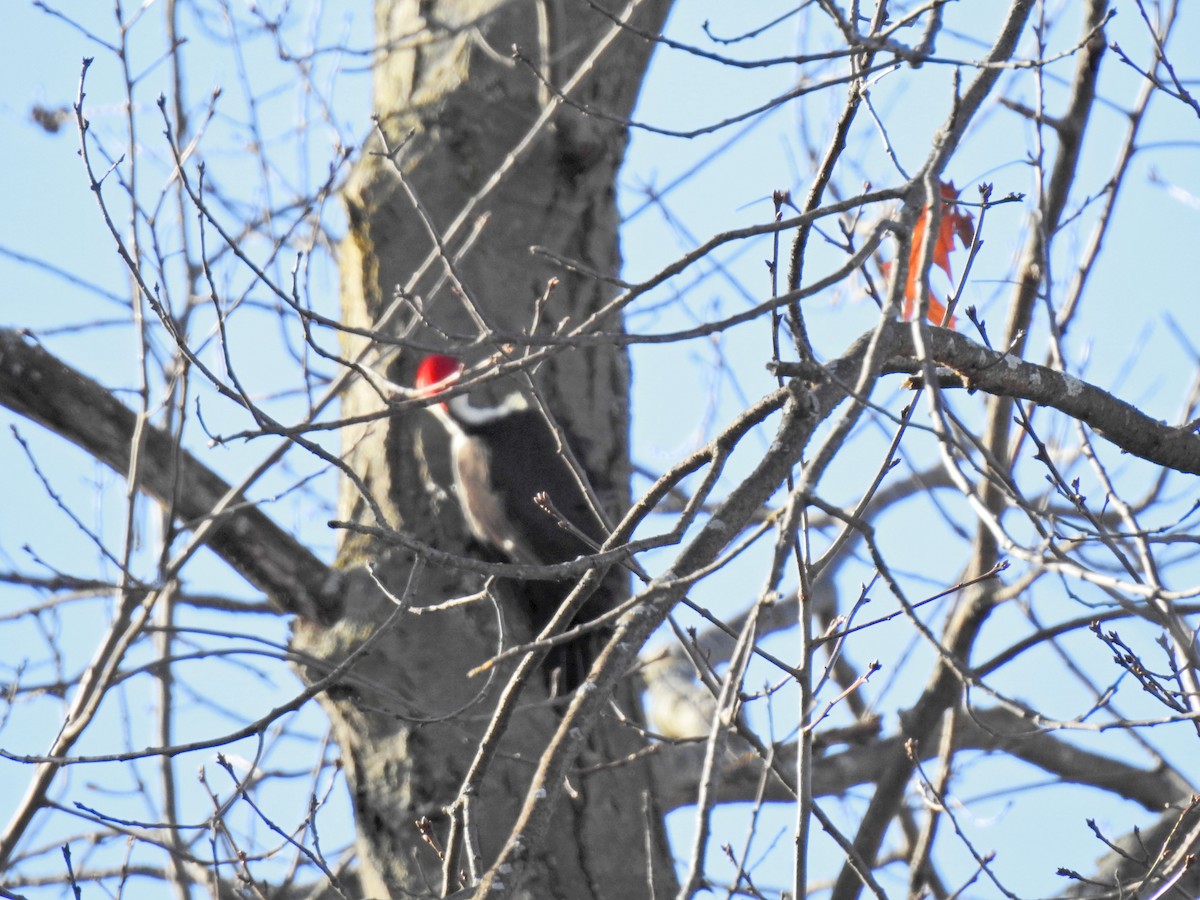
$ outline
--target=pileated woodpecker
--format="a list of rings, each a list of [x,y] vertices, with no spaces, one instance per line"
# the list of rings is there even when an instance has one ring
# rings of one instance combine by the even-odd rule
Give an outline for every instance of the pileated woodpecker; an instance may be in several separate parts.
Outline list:
[[[465,393],[429,407],[449,435],[453,478],[459,506],[474,538],[509,561],[522,564],[551,565],[572,560],[593,551],[604,539],[607,531],[597,517],[574,470],[563,457],[550,425],[521,392],[514,391],[495,407],[474,407]],[[586,678],[596,651],[597,635],[587,635],[551,649],[544,664],[548,687],[554,694],[572,691]],[[519,581],[515,588],[528,609],[532,626],[540,632],[570,592],[570,582]],[[436,395],[454,381],[464,368],[455,357],[437,354],[426,357],[417,369],[416,388],[425,395]],[[572,624],[592,618],[608,606],[602,587],[588,602]],[[544,494],[571,530],[534,498]]]

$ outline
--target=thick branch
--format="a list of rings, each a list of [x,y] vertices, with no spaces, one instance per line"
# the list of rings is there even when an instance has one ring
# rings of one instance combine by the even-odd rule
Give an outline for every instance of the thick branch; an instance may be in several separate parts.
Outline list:
[[[1093,787],[1138,804],[1153,813],[1187,802],[1193,788],[1167,767],[1146,769],[1069,744],[1015,712],[999,706],[965,714],[956,728],[954,750],[1000,751],[1058,777],[1062,782]],[[814,762],[813,789],[815,796],[844,797],[857,786],[876,782],[884,774],[889,755],[901,751],[907,738],[903,734],[869,741],[818,757]],[[694,802],[704,748],[700,741],[664,747],[655,762],[661,802],[668,811]],[[763,763],[753,752],[729,753],[722,776],[720,802],[752,801],[756,797]],[[767,801],[794,802],[795,797],[778,779],[770,778],[763,796]],[[940,729],[919,744],[917,751],[923,762],[937,757]],[[795,746],[777,747],[777,761],[785,767],[793,765]]]
[[[101,385],[68,366],[12,329],[0,329],[0,403],[77,445],[121,475],[127,474],[136,416]],[[265,592],[280,611],[320,621],[329,619],[336,607],[338,575],[251,503],[240,502],[224,515],[224,522],[209,535],[208,546],[255,587]],[[139,467],[140,488],[163,503],[171,502],[180,520],[191,528],[205,519],[230,491],[229,485],[185,451],[180,450],[171,435],[155,428],[146,428],[144,452]]]
[[[1147,416],[1132,405],[1095,386],[1061,372],[989,349],[949,329],[931,327],[928,351],[934,362],[962,376],[966,388],[996,396],[1026,400],[1060,411],[1085,424],[1126,453],[1179,472],[1200,475],[1200,435]],[[920,363],[909,323],[891,322],[883,335],[889,358],[884,371],[919,373]],[[775,370],[784,377],[811,374],[811,367],[780,362]]]

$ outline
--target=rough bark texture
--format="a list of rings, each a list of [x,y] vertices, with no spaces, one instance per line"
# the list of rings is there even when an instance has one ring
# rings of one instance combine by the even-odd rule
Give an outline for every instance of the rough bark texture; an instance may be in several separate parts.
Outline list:
[[[441,234],[518,145],[550,97],[527,66],[510,58],[514,45],[558,86],[566,82],[613,24],[581,3],[377,3],[378,44],[394,48],[376,68],[375,105],[388,146],[404,148],[391,159],[365,153],[345,197],[352,227],[342,253],[344,322],[356,328],[374,328],[399,287],[408,284],[435,246],[397,171],[407,180]],[[465,671],[496,652],[498,617],[503,616],[506,643],[529,636],[518,605],[502,594],[499,608],[485,602],[427,615],[407,615],[356,670],[345,689],[324,699],[343,753],[359,823],[359,859],[367,896],[438,896],[441,886],[440,862],[414,823],[426,817],[438,842],[447,836],[445,808],[454,801],[509,670],[468,680]],[[488,220],[454,271],[490,329],[509,334],[529,331],[536,301],[553,276],[560,281],[542,318],[543,333],[567,316],[576,322],[611,296],[603,281],[571,273],[529,248],[540,245],[597,273],[617,274],[619,263],[614,183],[626,141],[623,127],[564,106],[477,208]],[[611,719],[595,733],[545,850],[530,861],[527,897],[637,897],[670,890],[673,874],[645,765],[597,766],[638,750],[638,735]],[[450,551],[469,552],[463,524],[446,491],[450,481],[439,436],[422,410],[402,409],[345,430],[343,452],[387,520],[381,523],[356,486],[344,485],[339,517],[366,525],[394,527]],[[538,370],[537,381],[560,424],[581,440],[576,449],[605,501],[619,508],[627,490],[627,359],[618,348],[557,354]],[[312,656],[336,664],[395,609],[364,570],[368,560],[389,590],[401,595],[412,571],[412,555],[355,533],[344,539],[338,562],[347,575],[344,617],[334,628],[298,622],[294,644]],[[511,723],[474,804],[473,828],[485,867],[508,837],[534,766],[558,719],[545,704],[524,709]],[[414,327],[411,309],[390,319],[382,331],[429,347],[454,345],[447,335],[480,342],[463,354],[471,363],[496,352],[438,260],[414,286],[430,324]],[[647,42],[624,33],[571,96],[617,117],[629,114],[651,49]],[[414,585],[413,602],[421,607],[480,589],[479,577],[428,565]],[[376,415],[385,409],[378,392],[361,380],[344,397],[345,416]],[[400,348],[373,367],[397,383],[409,383],[420,352]],[[670,3],[656,0],[638,12],[641,26],[656,29]],[[368,346],[366,338],[348,337],[344,349],[354,359]],[[477,218],[447,243],[453,256]]]

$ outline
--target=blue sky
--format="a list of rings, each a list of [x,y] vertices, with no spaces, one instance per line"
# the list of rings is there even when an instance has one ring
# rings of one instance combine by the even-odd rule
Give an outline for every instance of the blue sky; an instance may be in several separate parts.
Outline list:
[[[30,124],[31,108],[68,109],[78,90],[81,58],[95,55],[87,90],[87,115],[103,146],[124,147],[123,78],[113,55],[61,20],[22,2],[6,12],[9,26],[0,37],[0,126],[5,136],[0,198],[0,324],[29,328],[51,350],[116,390],[136,383],[133,333],[128,324],[128,281],[87,188],[71,120],[54,134]],[[1195,369],[1195,280],[1190,271],[1197,231],[1196,117],[1183,105],[1160,96],[1154,103],[1103,260],[1094,272],[1084,315],[1065,341],[1072,370],[1168,422],[1178,418]],[[772,189],[803,191],[812,170],[803,135],[821,147],[842,96],[838,91],[786,106],[743,132],[738,125],[687,141],[634,130],[623,185],[625,279],[645,278],[716,232],[769,220]],[[244,77],[264,99],[256,114],[278,164],[271,200],[318,182],[336,145],[357,145],[369,131],[368,76],[356,54],[323,54],[314,79],[333,100],[330,113],[301,98],[264,40],[244,47],[244,71],[215,14],[190,33],[186,92],[194,122],[203,118],[213,86],[223,88],[207,140],[210,175],[231,200],[228,215],[264,202],[262,181],[250,153],[240,83]],[[709,341],[634,349],[634,452],[637,463],[658,472],[712,434],[772,385],[764,368],[771,344],[763,323],[751,323]],[[965,816],[978,841],[1001,852],[996,865],[1018,892],[1034,895],[1055,888],[1054,866],[1101,855],[1082,819],[1099,816],[1118,834],[1145,812],[1056,786],[1036,805],[988,795],[990,785],[1020,782],[1019,764],[980,756],[963,773]],[[792,85],[794,69],[733,70],[679,53],[661,53],[653,65],[635,118],[663,127],[689,130],[720,119]],[[112,571],[50,502],[15,436],[0,431],[0,471],[9,472],[0,524],[0,568],[41,571],[38,561],[74,573]],[[634,332],[667,331],[735,311],[766,294],[767,239],[729,246],[681,281],[646,298],[628,317]],[[1089,141],[1070,208],[1072,225],[1053,262],[1060,285],[1084,247],[1138,84],[1137,74],[1109,55]],[[979,181],[995,182],[997,195],[1034,192],[1027,157],[1036,144],[1028,120],[994,103],[978,118],[948,173],[968,198]],[[951,99],[950,68],[931,66],[878,77],[871,94],[905,170],[917,170]],[[47,469],[63,502],[114,541],[122,528],[121,479],[31,425],[2,413]],[[257,391],[280,411],[302,409],[287,356],[297,336],[279,333],[276,317],[252,284],[231,275],[221,288],[246,298],[235,356]],[[968,543],[937,530],[938,510],[928,503],[877,523],[905,561],[913,590],[954,583]],[[994,208],[965,299],[1000,333],[1016,254],[1023,244],[1031,207],[1029,202]],[[318,463],[293,453],[286,468],[260,487],[273,515],[331,559],[333,538],[323,521],[335,481]],[[153,184],[171,170],[154,99],[175,90],[161,55],[161,30],[148,19],[132,29],[141,177]],[[832,357],[875,322],[877,311],[854,281],[805,304],[817,351]],[[865,632],[850,648],[857,661],[881,657],[902,670],[886,709],[915,698],[930,656],[903,623]],[[841,188],[900,184],[876,130],[864,119],[839,173]],[[824,487],[831,501],[852,502],[889,438],[885,428],[869,424],[852,452],[838,458]],[[286,37],[300,47],[309,28],[328,44],[368,45],[367,3],[310,17]],[[698,599],[723,612],[738,607],[760,587],[762,554],[753,554],[698,591]],[[36,753],[58,728],[56,703],[43,701],[19,709],[1,734],[5,747]],[[728,35],[747,26],[724,5],[688,0],[673,15],[670,32],[681,41],[704,44],[703,22]],[[951,4],[942,54],[972,60],[982,51],[961,32],[992,34],[985,5]],[[63,647],[83,661],[109,610],[97,599],[41,626],[62,629]],[[238,690],[227,702],[249,716],[295,684],[253,678],[231,661],[224,674]],[[791,810],[779,808],[763,832],[764,879],[786,886]],[[131,787],[112,767],[63,777],[63,801]],[[254,442],[207,451],[205,461],[231,478],[266,455],[266,444]],[[314,254],[306,293],[324,311],[336,315],[336,271],[320,253]],[[761,56],[816,49],[822,38],[784,26],[767,33],[753,48]],[[1121,2],[1109,36],[1144,60],[1147,42],[1135,7]],[[202,391],[196,399],[208,429],[225,434],[247,426],[236,412]],[[210,558],[201,558],[190,578],[242,598],[254,595]],[[998,649],[1028,625],[1015,608],[999,612],[980,650]],[[1067,49],[1076,40],[1075,4],[1066,4],[1048,38],[1050,53]],[[1000,674],[995,681],[1018,696],[1041,691],[1037,666]],[[11,809],[22,781],[22,770],[0,762],[0,819]],[[1051,66],[1043,86],[1048,110],[1059,108],[1072,61]],[[1131,496],[1157,473],[1109,453]],[[93,33],[112,41],[111,8],[76,4]],[[1071,638],[1068,646],[1096,666],[1097,677],[1116,677],[1086,638]],[[722,812],[717,837],[736,841],[744,827],[745,809]],[[839,256],[818,242],[808,263],[812,278],[836,266]],[[1087,695],[1064,684],[1055,715],[1076,716]],[[1012,73],[1005,97],[1034,105],[1031,80]],[[755,436],[730,468],[745,472],[770,435]],[[207,707],[189,724],[198,734],[222,727],[218,710]],[[869,567],[852,563],[845,572],[844,597],[870,578]],[[11,646],[47,639],[27,622],[10,628]],[[284,625],[264,616],[246,629],[283,641]],[[124,739],[98,728],[83,749],[98,752]],[[1174,47],[1197,47],[1196,22],[1184,18]],[[1171,490],[1173,509],[1191,505],[1192,485],[1180,481]],[[917,438],[911,446],[914,466],[934,459],[931,443]],[[978,418],[980,402],[955,397],[955,407],[968,422]],[[863,797],[827,804],[836,817],[861,810]],[[1029,359],[1042,361],[1045,324],[1031,337]],[[897,410],[901,393],[886,384],[875,399]],[[269,271],[286,283],[293,258],[279,258]],[[647,188],[661,192],[697,165],[697,171],[647,206]],[[9,606],[28,602],[27,594],[7,588],[0,595]],[[317,741],[320,718],[313,712],[300,730]],[[330,202],[325,223],[339,234],[341,212]],[[1182,765],[1191,745],[1164,738]],[[1047,585],[1035,600],[1054,602],[1063,585]],[[761,4],[753,15],[762,22],[784,4]],[[271,244],[268,235],[246,237],[252,252]],[[680,839],[690,826],[687,811],[674,817]],[[28,677],[51,680],[53,667],[45,662]],[[147,564],[155,542],[148,523],[143,540]],[[952,872],[969,872],[969,859],[947,861]],[[108,728],[119,729],[123,710],[113,710]],[[1031,834],[1052,834],[1055,840],[1013,840]],[[1174,571],[1186,583],[1194,566]],[[661,306],[676,290],[685,300]],[[330,816],[346,815],[335,799]],[[154,3],[142,15],[162,16]]]

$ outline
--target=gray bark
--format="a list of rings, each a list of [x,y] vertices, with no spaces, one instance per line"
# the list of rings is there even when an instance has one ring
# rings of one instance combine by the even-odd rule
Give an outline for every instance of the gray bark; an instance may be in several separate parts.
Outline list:
[[[502,336],[529,332],[537,299],[557,277],[540,333],[594,312],[612,293],[602,279],[565,270],[555,258],[577,261],[582,271],[616,276],[619,266],[614,182],[627,139],[622,125],[563,105],[492,189],[487,181],[526,136],[553,95],[510,52],[515,45],[557,86],[566,83],[613,23],[580,3],[378,3],[378,43],[393,48],[375,70],[375,104],[382,136],[361,159],[344,197],[351,225],[342,254],[344,323],[424,347],[452,348],[471,363],[506,350]],[[510,670],[468,679],[466,671],[495,654],[500,617],[506,646],[530,636],[518,603],[501,591],[498,609],[485,601],[430,615],[404,615],[325,704],[341,747],[357,813],[362,881],[368,896],[439,896],[442,864],[415,824],[424,817],[439,844],[448,838],[446,808],[454,802]],[[597,726],[548,840],[525,860],[524,889],[530,897],[639,897],[671,890],[674,876],[646,764],[605,765],[640,750],[642,738],[611,717]],[[343,454],[366,488],[344,484],[339,518],[365,526],[397,529],[446,551],[469,552],[464,525],[449,494],[442,439],[422,409],[386,405],[376,389],[361,378],[344,396],[343,415],[369,419],[344,430]],[[627,359],[619,347],[552,354],[535,379],[564,431],[583,438],[576,449],[604,502],[619,510],[628,493]],[[338,561],[348,580],[343,617],[333,628],[306,621],[296,624],[295,646],[314,659],[314,677],[358,646],[395,608],[364,569],[371,562],[381,583],[400,596],[412,572],[413,554],[376,537],[350,531],[342,542]],[[531,684],[523,697],[530,701],[511,719],[473,805],[469,833],[486,868],[508,836],[536,764],[557,723],[557,713],[539,700],[541,684]],[[570,97],[620,119],[630,112],[651,47],[644,39],[622,33]],[[421,607],[480,589],[480,576],[430,564],[417,575],[411,600]],[[416,278],[435,245],[402,180],[407,182],[442,236],[467,203],[477,203],[465,226],[446,240],[454,276],[440,258]],[[370,365],[394,383],[408,384],[422,352],[398,345]],[[378,323],[401,285],[409,287],[428,320],[417,323],[410,306]],[[656,30],[670,3],[658,0],[639,10],[639,24]],[[348,335],[343,348],[350,359],[370,351],[371,337]],[[465,255],[462,242],[486,214],[486,222]],[[629,690],[624,711],[637,721]]]

